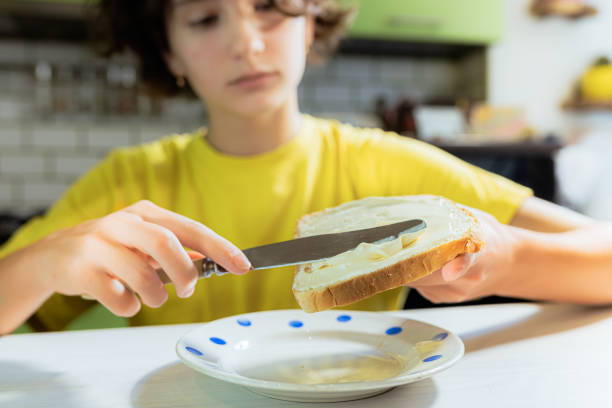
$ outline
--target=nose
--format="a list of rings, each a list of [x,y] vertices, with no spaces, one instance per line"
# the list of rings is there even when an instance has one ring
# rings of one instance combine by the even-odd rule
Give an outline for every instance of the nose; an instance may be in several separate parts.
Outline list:
[[[261,32],[257,24],[249,19],[243,18],[239,18],[235,23],[233,29],[235,35],[229,36],[231,50],[233,58],[240,59],[261,53],[265,50],[265,46]]]

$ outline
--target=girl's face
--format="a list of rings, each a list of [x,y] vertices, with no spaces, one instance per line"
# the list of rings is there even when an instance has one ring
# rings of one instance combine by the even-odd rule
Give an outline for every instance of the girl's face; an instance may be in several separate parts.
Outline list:
[[[273,7],[270,0],[170,0],[171,4],[167,19],[167,27],[170,52],[164,56],[173,75],[185,77],[198,96],[203,100],[211,111],[219,110],[244,116],[251,116],[264,113],[280,107],[297,97],[297,88],[304,72],[307,49],[312,40],[314,24],[311,17],[288,17]]]

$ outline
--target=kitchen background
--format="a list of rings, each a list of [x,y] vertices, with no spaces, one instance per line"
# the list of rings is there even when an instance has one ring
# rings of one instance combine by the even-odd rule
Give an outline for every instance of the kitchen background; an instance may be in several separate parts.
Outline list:
[[[382,127],[431,142],[475,164],[514,179],[535,189],[535,194],[598,218],[612,220],[612,184],[605,175],[611,168],[608,157],[612,152],[612,65],[601,59],[597,68],[591,66],[600,57],[612,58],[612,1],[603,0],[360,0],[360,13],[338,54],[324,65],[308,67],[299,93],[302,111],[365,126]],[[163,99],[151,97],[140,85],[138,68],[129,53],[106,60],[96,56],[89,45],[82,10],[85,0],[1,0],[0,5],[0,244],[23,220],[48,208],[72,182],[114,148],[150,141],[174,132],[190,131],[207,123],[205,108],[196,100],[187,96]]]

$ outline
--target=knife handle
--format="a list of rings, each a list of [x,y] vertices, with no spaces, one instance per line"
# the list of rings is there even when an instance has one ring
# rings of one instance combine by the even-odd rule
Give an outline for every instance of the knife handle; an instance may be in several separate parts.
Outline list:
[[[207,257],[195,260],[193,262],[198,272],[198,279],[203,278],[208,278],[214,275],[218,276],[222,276],[228,273],[228,271],[220,265]],[[168,276],[163,269],[160,268],[155,271],[164,285],[172,282]]]
[[[221,266],[210,259],[205,257],[193,261],[193,262],[197,269],[198,273],[198,279],[203,278],[208,278],[214,275],[219,276],[223,276],[229,272]],[[159,268],[155,270],[155,271],[163,284],[168,284],[172,282],[168,275],[167,275],[163,269]],[[85,293],[80,296],[86,300],[95,300],[92,296]],[[130,287],[123,283],[128,291],[133,291]]]

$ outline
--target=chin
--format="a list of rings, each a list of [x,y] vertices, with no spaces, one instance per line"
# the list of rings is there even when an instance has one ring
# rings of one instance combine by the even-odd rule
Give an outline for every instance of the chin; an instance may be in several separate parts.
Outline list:
[[[281,95],[277,93],[271,93],[264,95],[251,95],[240,98],[230,106],[230,110],[241,116],[250,116],[261,115],[279,110],[286,106],[289,100],[286,95]]]

